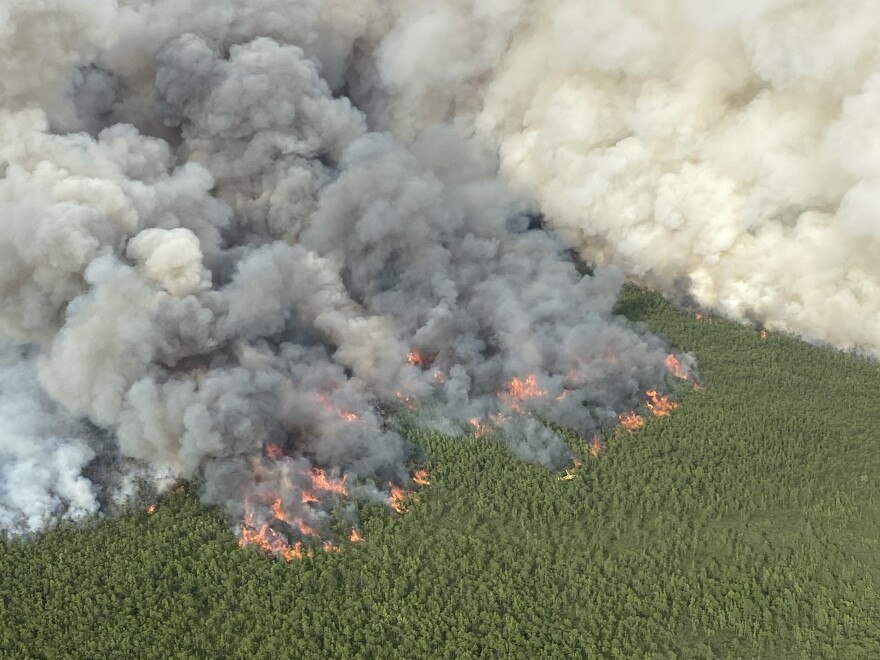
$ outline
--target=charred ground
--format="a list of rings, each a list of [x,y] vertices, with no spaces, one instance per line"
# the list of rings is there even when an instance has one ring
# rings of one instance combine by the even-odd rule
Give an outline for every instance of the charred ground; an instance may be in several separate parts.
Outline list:
[[[522,464],[490,437],[462,440],[414,431],[409,435],[425,449],[432,484],[408,502],[409,513],[397,515],[378,505],[360,510],[365,543],[347,544],[341,552],[288,563],[239,549],[228,519],[217,509],[204,507],[187,487],[169,494],[151,516],[140,510],[87,529],[58,528],[37,542],[0,544],[0,654],[4,657],[459,657],[614,657],[871,657],[880,655],[880,559],[880,490],[878,486],[880,413],[874,402],[880,379],[878,365],[772,334],[764,341],[753,329],[677,312],[655,295],[629,288],[620,296],[620,311],[668,337],[675,349],[697,355],[705,391],[680,393],[682,405],[670,416],[651,420],[638,433],[614,435],[598,459],[578,439],[568,438],[585,460],[575,479],[563,481],[543,468]]]

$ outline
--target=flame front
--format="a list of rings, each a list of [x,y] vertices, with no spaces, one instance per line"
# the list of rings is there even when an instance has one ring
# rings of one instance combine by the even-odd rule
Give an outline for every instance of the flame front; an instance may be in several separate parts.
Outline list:
[[[429,356],[425,356],[416,351],[410,351],[407,356],[407,362],[411,365],[420,367],[424,370],[428,369],[434,364],[435,357]]]
[[[660,395],[654,390],[648,390],[646,394],[648,398],[647,406],[654,416],[668,416],[678,405],[676,402],[672,401],[666,395]]]
[[[538,385],[536,375],[530,375],[524,379],[514,377],[507,386],[506,391],[498,392],[498,397],[508,406],[513,410],[520,413],[525,412],[522,403],[529,400],[541,398],[546,396],[547,392],[540,389]]]
[[[594,434],[591,441],[590,446],[590,452],[593,457],[598,457],[601,452],[604,451],[605,447],[601,441],[598,435]]]
[[[473,433],[475,438],[480,438],[489,430],[487,426],[477,418],[471,418],[468,423],[473,427]]]
[[[620,423],[625,429],[631,433],[633,433],[642,428],[645,424],[645,420],[640,416],[634,412],[621,413],[618,418]]]
[[[293,522],[286,516],[282,509],[282,502],[280,497],[275,499],[271,508],[273,514],[276,519],[283,522],[287,523],[289,525],[293,526]]]
[[[292,517],[285,509],[283,498],[279,495],[271,500],[271,504],[261,497],[259,501],[263,506],[258,510],[266,512],[258,514],[253,501],[245,500],[245,516],[240,528],[241,537],[238,544],[242,547],[255,545],[267,553],[282,557],[287,560],[300,559],[304,556],[313,556],[313,550],[304,550],[301,540],[290,545],[286,537],[286,533],[297,533],[303,537],[320,537],[319,532],[302,517]],[[311,480],[311,488],[300,493],[300,500],[306,504],[320,503],[324,494],[344,497],[348,496],[348,490],[345,485],[346,477],[335,479],[327,476],[323,469],[313,468],[304,474]],[[290,528],[289,532],[283,531],[285,527],[277,528],[282,523]],[[325,552],[335,551],[332,545],[324,548]]]
[[[665,365],[670,374],[677,378],[684,380],[688,380],[689,376],[683,368],[680,361],[676,357],[675,355],[670,353],[665,360]]]
[[[359,420],[360,416],[353,412],[343,410],[339,410],[335,408],[327,396],[321,393],[317,393],[315,396],[324,408],[329,411],[333,411],[338,418],[348,422],[355,422]]]
[[[418,485],[422,486],[426,486],[430,485],[429,475],[425,469],[420,469],[415,471],[412,478],[413,482]]]
[[[412,492],[404,490],[399,487],[389,483],[390,487],[390,492],[389,503],[392,509],[398,513],[405,513],[407,509],[404,503],[407,497],[412,496]]]
[[[357,529],[352,529],[351,533],[349,537],[349,541],[353,543],[359,543],[364,541],[364,537],[361,534]]]
[[[301,518],[295,518],[293,521],[292,526],[296,528],[302,535],[307,536],[318,536],[318,533],[311,527],[305,523],[303,521]]]
[[[669,354],[665,360],[665,364],[668,371],[675,377],[687,381],[691,381],[690,377],[674,354]],[[704,391],[704,387],[700,384],[696,382],[692,382],[693,391],[700,392]]]
[[[156,503],[152,503],[147,506],[146,512],[148,515],[152,515],[157,509],[157,505]]]
[[[314,467],[309,473],[312,483],[313,491],[320,491],[332,493],[342,496],[348,496],[348,490],[345,483],[347,477],[345,476],[338,480],[329,479],[325,474],[324,471]]]
[[[238,543],[242,548],[255,545],[267,553],[279,556],[288,561],[303,558],[302,542],[297,542],[292,545],[288,544],[277,531],[272,528],[269,523],[264,523],[258,526],[254,523],[253,508],[246,502],[246,513],[244,522],[240,526],[241,537]],[[280,499],[277,504],[280,510]],[[273,505],[273,511],[277,508]]]

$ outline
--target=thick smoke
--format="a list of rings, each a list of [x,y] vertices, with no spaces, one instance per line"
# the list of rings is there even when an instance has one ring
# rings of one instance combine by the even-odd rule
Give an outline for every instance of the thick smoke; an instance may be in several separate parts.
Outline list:
[[[92,484],[82,476],[82,470],[95,456],[95,451],[89,442],[90,431],[82,424],[72,419],[47,398],[38,385],[34,366],[26,353],[5,342],[0,347],[0,529],[8,530],[37,531],[56,519],[79,520],[98,511],[98,501]]]
[[[568,457],[563,442],[538,419],[592,434],[638,404],[646,387],[663,387],[666,351],[660,341],[611,314],[623,275],[610,268],[582,278],[560,237],[531,229],[535,219],[498,179],[493,151],[466,134],[466,122],[429,121],[415,112],[396,137],[375,128],[394,122],[410,101],[380,82],[398,44],[419,42],[385,3],[311,2],[2,2],[0,119],[0,331],[5,337],[0,368],[0,528],[14,532],[35,531],[58,519],[79,520],[99,509],[99,502],[130,493],[133,474],[160,487],[170,477],[199,479],[205,497],[247,520],[248,534],[270,518],[304,535],[324,531],[326,502],[344,489],[359,497],[383,498],[388,483],[407,483],[410,448],[389,420],[402,418],[457,434],[492,423],[522,459],[557,466]],[[415,92],[422,103],[442,81],[464,85],[475,72],[455,64],[456,56],[432,60],[439,70]],[[509,40],[510,34],[487,39],[482,59],[470,65],[487,70]],[[400,65],[400,86],[426,62],[429,54]],[[449,38],[476,39],[470,28]]]
[[[406,140],[436,122],[448,122],[498,149],[502,174],[515,192],[539,205],[548,219],[589,261],[620,266],[627,274],[671,294],[681,293],[736,320],[760,320],[770,328],[880,355],[880,272],[877,259],[880,200],[880,48],[880,13],[870,0],[750,0],[743,2],[555,0],[444,0],[409,3],[387,35],[374,40],[382,123]]]

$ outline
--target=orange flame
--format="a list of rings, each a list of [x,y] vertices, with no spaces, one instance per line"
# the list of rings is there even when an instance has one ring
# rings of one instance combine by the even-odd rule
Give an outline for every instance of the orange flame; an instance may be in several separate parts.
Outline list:
[[[146,512],[148,515],[152,515],[157,509],[157,505],[156,503],[152,503],[147,506]]]
[[[635,412],[621,413],[618,417],[621,425],[629,432],[634,433],[645,425],[645,420]]]
[[[311,491],[303,491],[301,494],[301,503],[319,503],[319,498]]]
[[[404,503],[405,499],[412,494],[410,491],[406,491],[390,483],[390,492],[389,503],[392,509],[398,513],[405,513],[407,509]]]
[[[289,561],[302,559],[303,555],[302,550],[302,543],[298,541],[283,551],[282,551],[281,555],[285,560]]]
[[[355,543],[363,542],[364,538],[357,529],[352,529],[351,533],[349,537],[350,542]]]
[[[703,314],[699,312],[698,312],[694,314],[694,316],[695,320],[699,321],[703,319]]]
[[[271,510],[275,519],[286,523],[292,527],[297,529],[301,534],[308,536],[316,536],[318,535],[313,528],[308,525],[299,517],[292,519],[283,512],[282,507],[282,503],[281,498],[277,498],[273,503]]]
[[[422,486],[426,486],[430,485],[429,475],[425,469],[418,469],[413,475],[412,479],[415,484]]]
[[[341,548],[326,540],[323,544],[322,548],[325,553],[331,553],[340,552]]]
[[[337,410],[335,408],[326,395],[320,393],[316,393],[315,396],[317,399],[326,410],[335,412],[337,417],[348,422],[354,422],[359,420],[360,416],[355,413],[347,411]]]
[[[343,496],[348,496],[348,491],[344,484],[347,477],[343,476],[340,480],[336,480],[328,479],[323,470],[314,467],[309,474],[312,482],[312,486],[314,490],[334,493]]]
[[[590,444],[590,449],[592,457],[597,457],[605,448],[604,444],[600,441],[599,436],[594,434]]]
[[[498,393],[499,398],[515,411],[521,413],[525,411],[520,402],[543,397],[548,394],[537,386],[537,375],[530,375],[523,379],[514,377],[507,386],[507,390]]]
[[[666,396],[658,395],[655,390],[649,390],[645,393],[648,397],[647,406],[654,416],[668,416],[678,405],[676,402],[672,401]]]
[[[271,508],[273,514],[276,519],[286,523],[293,526],[293,523],[285,514],[282,509],[282,505],[281,498],[276,498]]]
[[[292,524],[293,527],[297,528],[300,533],[306,536],[318,536],[317,532],[313,528],[308,525],[300,518],[295,518]]]
[[[303,558],[302,543],[298,542],[292,545],[287,544],[278,533],[265,523],[257,529],[253,523],[252,512],[248,511],[245,522],[240,526],[241,536],[238,544],[243,548],[251,545],[255,545],[267,553],[277,555],[288,561]]]
[[[680,362],[674,354],[669,354],[665,360],[665,365],[667,369],[674,377],[685,380],[688,380],[688,375],[682,367]]]
[[[301,542],[297,542],[292,545],[286,542],[282,535],[266,523],[257,526],[254,521],[253,509],[250,503],[246,502],[246,509],[245,520],[240,526],[241,537],[238,543],[242,548],[253,545],[270,554],[279,556],[288,561],[303,558],[303,547]],[[313,536],[317,533],[299,518],[291,519],[283,512],[281,498],[276,498],[271,507],[273,515],[276,520],[284,522],[297,529],[304,535]]]
[[[483,435],[488,431],[488,427],[482,422],[477,418],[472,418],[467,421],[474,429],[473,433],[475,438],[479,438]]]
[[[537,379],[535,375],[530,375],[524,381],[517,378],[513,378],[509,386],[509,393],[513,396],[522,400],[544,396],[545,392],[539,389],[537,383]]]
[[[572,393],[572,390],[566,389],[568,388],[563,388],[562,392],[555,397],[556,402],[557,401],[561,401],[565,399],[568,395]]]
[[[761,329],[759,335],[762,340],[767,339],[768,337],[768,333],[766,329]]]
[[[273,460],[280,460],[284,455],[284,448],[280,445],[271,443],[264,446],[264,450],[266,457]]]
[[[407,362],[413,366],[419,366],[422,370],[426,371],[432,367],[436,357],[427,356],[423,356],[419,353],[415,351],[410,351],[407,356]],[[431,374],[433,382],[439,384],[444,382],[445,376],[443,372],[439,369],[435,369]],[[399,392],[397,394],[398,398],[404,399],[406,403],[409,403],[409,397],[404,397],[406,396]]]
[[[411,365],[420,367],[424,370],[427,370],[434,363],[435,357],[422,355],[416,351],[410,351],[407,356],[407,362]]]

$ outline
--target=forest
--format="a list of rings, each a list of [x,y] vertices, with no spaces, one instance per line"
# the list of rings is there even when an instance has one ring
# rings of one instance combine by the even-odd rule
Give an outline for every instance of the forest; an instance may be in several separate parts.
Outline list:
[[[374,504],[360,509],[362,542],[344,542],[341,550],[287,563],[238,545],[231,522],[220,510],[200,504],[194,484],[183,484],[161,498],[152,514],[135,502],[127,513],[82,527],[60,526],[37,540],[0,542],[0,657],[7,658],[649,658],[880,658],[880,447],[878,443],[880,366],[855,355],[808,345],[797,339],[678,310],[657,295],[628,285],[619,297],[619,311],[665,337],[676,351],[692,353],[698,361],[703,391],[682,387],[672,415],[650,418],[636,433],[617,428],[596,457],[584,438],[566,437],[581,462],[570,477],[518,461],[491,435],[454,439],[412,428],[409,439],[422,446],[430,482],[407,500],[405,514]]]

